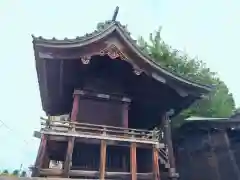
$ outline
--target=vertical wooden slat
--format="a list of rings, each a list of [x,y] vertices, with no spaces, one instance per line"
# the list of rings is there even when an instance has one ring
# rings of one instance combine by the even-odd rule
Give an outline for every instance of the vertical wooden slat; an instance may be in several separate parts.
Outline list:
[[[71,121],[77,121],[77,117],[79,109],[79,95],[75,94],[73,98],[74,98],[73,103],[73,105],[71,115]]]
[[[49,94],[48,91],[48,80],[47,76],[48,78],[47,67],[47,60],[45,59],[41,59],[42,69],[42,77],[44,78],[41,78],[43,82],[43,85],[44,95],[48,103]]]
[[[220,180],[221,179],[221,175],[219,170],[219,166],[218,159],[215,152],[215,144],[211,134],[210,130],[208,130],[208,140],[210,147],[210,152],[211,156],[209,157],[212,157],[208,159],[210,159],[210,163],[213,168],[212,167],[212,172],[214,172],[215,178],[216,180]]]
[[[105,140],[101,140],[100,156],[100,170],[99,168],[100,174],[100,180],[104,180],[105,179],[105,175],[106,161],[106,142]]]
[[[67,149],[66,156],[64,163],[63,176],[63,177],[68,178],[69,176],[69,171],[71,166],[72,160],[72,155],[74,147],[75,137],[69,137],[68,141],[68,145]]]
[[[130,161],[131,175],[131,180],[137,180],[137,166],[136,151],[136,143],[134,142],[131,143],[130,152],[130,159],[131,157]]]
[[[59,64],[60,68],[59,77],[59,94],[61,98],[63,94],[63,79],[64,75],[63,72],[64,64],[64,60],[60,60]]]
[[[234,173],[235,171],[237,178],[238,176],[238,180],[240,180],[240,171],[238,166],[236,160],[235,156],[232,150],[230,141],[226,130],[225,130],[221,133],[224,133],[224,138],[226,145],[228,149],[228,153],[231,161],[231,163],[233,167]]]
[[[125,150],[124,153],[122,157],[122,168],[124,172],[125,172],[129,171],[127,169],[127,160]]]
[[[47,139],[46,135],[43,134],[41,140],[37,156],[35,164],[35,166],[32,173],[32,177],[39,177],[40,173],[40,167],[41,169],[44,162],[44,159],[46,151]]]
[[[154,146],[153,145],[152,154],[153,169],[153,180],[160,180],[160,173],[159,169],[158,156],[159,158],[158,149]]]
[[[123,123],[122,121],[123,124],[123,127],[128,128],[128,104],[126,104],[128,103],[124,104],[122,108],[123,108],[123,115],[122,119]]]

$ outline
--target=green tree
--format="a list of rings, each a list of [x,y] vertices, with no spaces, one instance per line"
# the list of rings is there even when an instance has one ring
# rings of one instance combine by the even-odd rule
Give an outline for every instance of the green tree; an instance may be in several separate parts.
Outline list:
[[[211,71],[202,61],[197,58],[190,58],[187,54],[174,49],[165,42],[163,40],[161,37],[161,32],[162,28],[158,28],[160,29],[154,33],[150,34],[149,41],[145,41],[141,36],[137,42],[140,47],[144,52],[149,54],[160,66],[172,72],[173,73],[189,80],[203,84],[214,85],[214,90],[210,93],[203,99],[195,102],[191,107],[181,113],[176,119],[183,119],[190,116],[220,117],[229,117],[233,112],[235,108],[235,103],[232,95],[229,91],[225,83],[218,78],[217,73]]]
[[[19,176],[19,170],[14,170],[12,174],[14,176]]]
[[[4,171],[0,174],[3,175],[9,175],[9,174],[8,170],[2,170]]]
[[[6,169],[4,170],[3,170],[2,174],[4,174],[8,175],[9,173],[7,169]]]
[[[16,169],[17,170],[15,170],[11,173],[10,174],[8,170],[3,170],[5,171],[0,172],[0,177],[1,175],[6,176],[17,176],[18,178],[19,175],[19,173],[21,178],[22,177],[26,177],[26,172],[24,171],[21,172],[21,175],[20,172],[20,171]]]

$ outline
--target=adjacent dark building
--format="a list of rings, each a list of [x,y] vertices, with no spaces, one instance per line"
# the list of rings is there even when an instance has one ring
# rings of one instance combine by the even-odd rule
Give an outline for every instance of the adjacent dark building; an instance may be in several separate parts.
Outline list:
[[[180,175],[180,179],[185,180],[193,180],[197,179],[212,180],[239,180],[240,178],[240,114],[236,114],[229,118],[204,118],[198,117],[191,118],[184,123],[174,134],[174,138],[173,142],[175,151],[176,163],[177,169]]]

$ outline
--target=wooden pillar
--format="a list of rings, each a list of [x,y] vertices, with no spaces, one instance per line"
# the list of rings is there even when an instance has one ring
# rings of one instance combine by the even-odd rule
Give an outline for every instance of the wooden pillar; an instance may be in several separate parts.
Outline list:
[[[69,176],[69,171],[71,167],[72,161],[72,155],[74,147],[75,137],[69,137],[68,140],[68,145],[67,149],[66,156],[64,163],[63,172],[63,177],[68,178]]]
[[[47,138],[45,134],[42,134],[41,140],[37,156],[35,163],[34,169],[33,169],[32,173],[32,177],[39,177],[40,175],[40,170],[42,167],[44,163],[44,159],[46,151],[47,142]]]
[[[137,166],[136,151],[136,143],[134,142],[131,143],[130,152],[130,162],[131,176],[131,180],[137,180]]]
[[[100,180],[104,180],[105,178],[106,161],[106,140],[101,140],[100,156],[100,167],[99,169],[100,175],[99,179],[100,177]]]
[[[164,138],[168,151],[169,165],[170,163],[169,173],[169,177],[173,180],[178,179],[174,176],[176,176],[176,169],[174,153],[173,149],[172,140],[171,129],[170,120],[169,118],[170,112],[168,112],[163,116],[164,132]]]
[[[159,156],[157,147],[154,145],[152,151],[152,155],[153,169],[153,180],[160,180],[160,179],[159,163],[158,162]]]
[[[45,168],[49,168],[50,160],[47,146],[46,148],[45,155],[44,155],[42,167],[45,169]]]
[[[73,97],[73,103],[71,115],[71,121],[77,121],[79,108],[79,98],[80,98],[79,94],[74,94]]]

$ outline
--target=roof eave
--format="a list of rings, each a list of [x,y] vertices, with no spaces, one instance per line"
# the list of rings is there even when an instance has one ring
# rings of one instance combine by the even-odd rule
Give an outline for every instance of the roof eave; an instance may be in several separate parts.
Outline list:
[[[34,37],[33,35],[33,42],[34,46],[39,46],[47,48],[71,48],[82,47],[88,45],[92,43],[100,40],[104,38],[115,31],[116,31],[125,42],[132,50],[134,52],[142,59],[146,62],[158,72],[163,74],[175,80],[179,81],[188,86],[192,86],[198,89],[199,89],[200,94],[198,95],[201,96],[213,90],[213,87],[208,86],[199,84],[185,79],[166,70],[156,63],[147,55],[141,51],[133,41],[129,34],[125,31],[118,22],[112,22],[108,27],[103,30],[90,34],[84,38],[74,39],[72,39],[58,40],[54,38],[52,39],[45,39],[41,37]],[[153,74],[152,77],[154,78]]]

